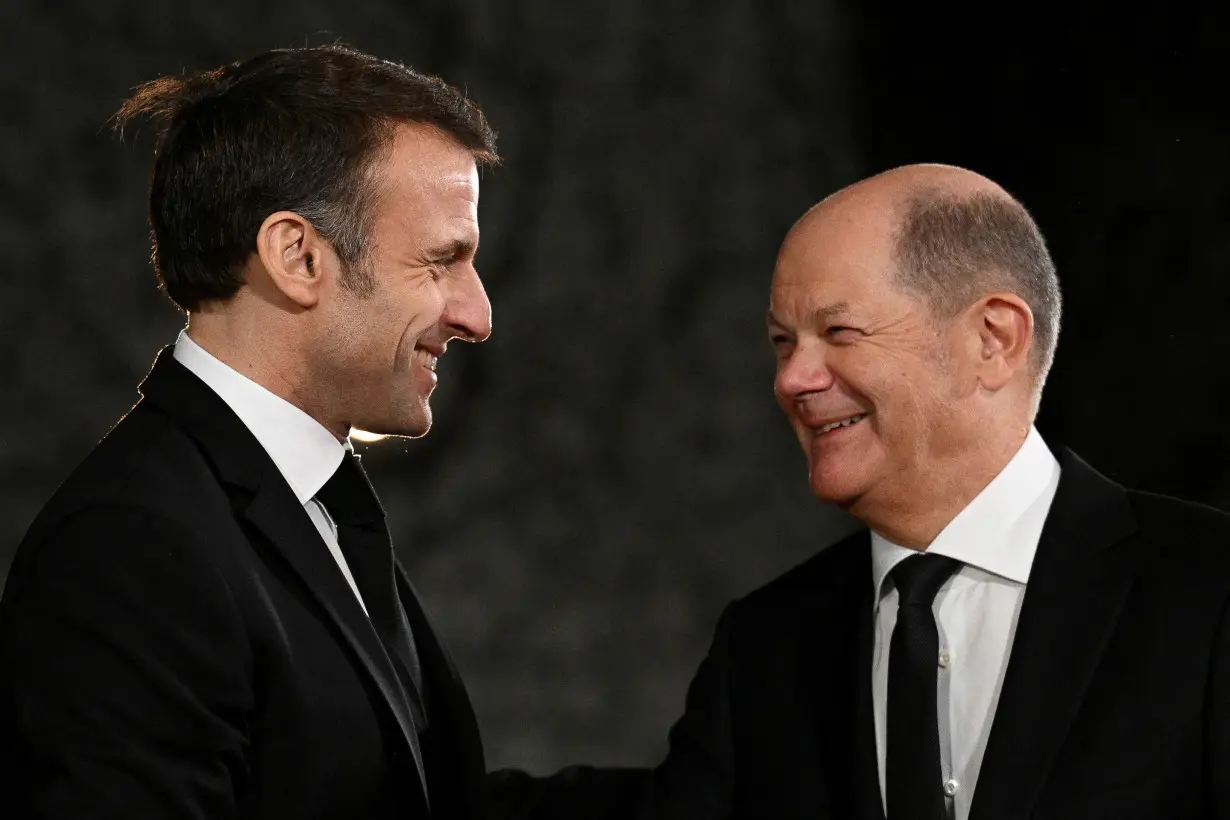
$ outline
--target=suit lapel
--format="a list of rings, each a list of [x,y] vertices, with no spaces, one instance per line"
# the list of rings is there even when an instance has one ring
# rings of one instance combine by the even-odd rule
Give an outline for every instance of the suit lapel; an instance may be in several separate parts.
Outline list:
[[[1009,820],[1028,817],[1078,710],[1131,587],[1138,556],[1136,551],[1110,548],[1136,528],[1123,489],[1103,477],[1069,451],[1062,452],[1060,483],[1040,540],[1022,606],[1015,637],[971,808],[970,820]]]
[[[817,742],[822,752],[825,779],[833,819],[884,820],[875,739],[871,667],[873,632],[872,576],[869,533],[863,530],[827,549],[833,562],[818,569],[820,586],[810,589],[808,596],[818,604],[808,608],[799,641],[802,668],[807,670],[806,690],[811,691]],[[853,663],[840,663],[841,658],[849,658]]]
[[[321,542],[320,535],[279,473],[278,480],[267,482],[243,513],[280,552],[306,585],[357,659],[361,668],[370,676],[391,711],[409,748],[422,790],[417,791],[426,808],[426,778],[415,724],[392,662],[332,556]]]
[[[141,388],[144,398],[176,421],[193,437],[213,464],[221,480],[232,488],[232,497],[238,499],[237,509],[279,552],[313,596],[353,655],[359,668],[371,679],[388,707],[413,758],[423,788],[415,791],[426,812],[426,786],[414,722],[394,669],[368,619],[319,534],[283,476],[245,425],[212,390],[173,358],[171,346],[161,352]]]
[[[397,562],[396,568],[400,595],[417,647],[424,680],[424,687],[430,694],[430,706],[434,716],[428,719],[444,727],[437,735],[442,753],[439,767],[455,779],[448,793],[436,796],[435,801],[453,809],[444,812],[447,816],[478,819],[486,816],[485,763],[478,723],[472,705],[460,676],[401,564]]]

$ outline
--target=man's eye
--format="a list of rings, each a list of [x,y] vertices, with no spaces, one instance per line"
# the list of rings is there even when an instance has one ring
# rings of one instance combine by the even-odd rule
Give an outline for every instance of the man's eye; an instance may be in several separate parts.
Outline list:
[[[853,332],[854,329],[848,326],[831,326],[826,329],[825,335],[830,337],[847,332]]]

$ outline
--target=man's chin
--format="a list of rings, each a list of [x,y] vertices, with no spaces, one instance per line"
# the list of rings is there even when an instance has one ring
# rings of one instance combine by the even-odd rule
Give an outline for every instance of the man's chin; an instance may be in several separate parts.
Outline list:
[[[394,437],[414,439],[423,437],[428,433],[432,425],[432,415],[428,408],[426,412],[418,413],[412,418],[393,420],[372,421],[366,426],[359,424],[355,425],[356,429],[361,430],[374,438]]]
[[[862,493],[853,476],[836,474],[832,471],[812,470],[809,476],[809,483],[812,494],[819,500],[847,509],[856,502]]]

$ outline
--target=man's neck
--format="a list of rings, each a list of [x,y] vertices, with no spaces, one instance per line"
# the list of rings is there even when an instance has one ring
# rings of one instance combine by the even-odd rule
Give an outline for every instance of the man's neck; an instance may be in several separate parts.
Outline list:
[[[869,528],[890,542],[910,549],[925,550],[954,518],[962,512],[1005,468],[1020,449],[1031,429],[1027,424],[1024,431],[1001,437],[996,444],[979,446],[977,458],[971,458],[969,453],[928,466],[926,475],[915,477],[915,486],[899,489],[888,499],[860,498],[847,511],[867,524]]]
[[[328,423],[327,416],[311,397],[311,393],[302,389],[304,368],[298,363],[285,360],[284,351],[301,349],[299,345],[291,343],[255,343],[256,338],[267,340],[270,335],[267,330],[258,336],[243,322],[232,317],[215,314],[195,315],[190,316],[187,333],[191,340],[216,359],[240,374],[313,417],[341,441],[345,441],[350,431]]]

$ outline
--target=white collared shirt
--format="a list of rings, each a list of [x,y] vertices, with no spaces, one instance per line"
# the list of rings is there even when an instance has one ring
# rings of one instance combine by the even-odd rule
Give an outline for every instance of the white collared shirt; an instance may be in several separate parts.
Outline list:
[[[937,699],[943,783],[950,814],[956,820],[967,819],[1010,653],[1021,606],[1040,535],[1059,482],[1060,466],[1033,426],[1024,443],[1003,470],[942,530],[926,551],[960,560],[964,566],[940,589],[933,604],[940,640]],[[898,595],[888,573],[896,564],[918,552],[894,544],[873,532],[871,538],[874,587],[877,591],[872,673],[874,711],[881,793],[885,804],[886,710],[890,640],[897,616]]]
[[[305,412],[220,361],[192,340],[185,329],[178,336],[173,353],[175,359],[209,386],[235,413],[266,451],[305,509],[362,607],[366,608],[340,547],[335,524],[323,506],[315,497],[352,449],[349,440],[341,443],[323,426]]]

